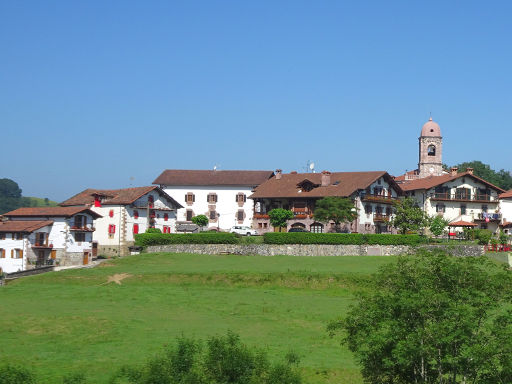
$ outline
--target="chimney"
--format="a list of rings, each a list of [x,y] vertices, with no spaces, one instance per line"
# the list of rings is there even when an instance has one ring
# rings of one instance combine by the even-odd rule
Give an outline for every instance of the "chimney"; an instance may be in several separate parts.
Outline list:
[[[467,172],[471,175],[473,175],[474,171],[474,169],[470,167],[469,166],[466,170],[466,172]]]
[[[297,171],[291,171],[290,174],[297,174]]]
[[[456,176],[458,172],[458,167],[452,167],[450,170],[450,176]]]
[[[322,170],[321,182],[321,186],[324,187],[329,186],[331,182],[331,172],[324,170],[323,172]]]
[[[276,169],[275,174],[275,176],[276,180],[280,180],[282,176],[282,170],[280,169]]]

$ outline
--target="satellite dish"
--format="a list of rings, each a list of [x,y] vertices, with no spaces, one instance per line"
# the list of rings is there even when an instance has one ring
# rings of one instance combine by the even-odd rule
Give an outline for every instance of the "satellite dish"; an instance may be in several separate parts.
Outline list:
[[[213,170],[216,171],[217,169],[217,165],[214,165]]]
[[[309,167],[311,171],[314,171],[315,164],[313,163],[311,163]]]

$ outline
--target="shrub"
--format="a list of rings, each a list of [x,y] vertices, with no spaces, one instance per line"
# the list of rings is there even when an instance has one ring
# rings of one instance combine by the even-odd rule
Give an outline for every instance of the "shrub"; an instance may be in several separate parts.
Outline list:
[[[203,227],[208,225],[209,221],[208,217],[205,215],[199,215],[192,217],[191,221],[195,224],[200,227]]]
[[[139,234],[135,235],[135,244],[144,247],[152,245],[181,244],[233,244],[238,242],[238,240],[234,234],[223,232],[215,233],[217,232],[200,232],[202,233],[186,234],[171,234],[151,233]]]
[[[381,234],[346,234],[328,233],[324,234],[316,233],[282,233],[270,232],[264,234],[264,242],[268,244],[333,244],[356,245],[370,244],[371,245],[415,245],[427,242],[426,238],[416,235],[403,235]]]
[[[152,384],[156,383],[177,384],[205,384],[209,383],[256,384],[300,384],[302,380],[296,365],[288,362],[272,365],[269,361],[265,353],[257,349],[252,349],[241,342],[239,336],[228,331],[227,335],[222,337],[212,337],[204,343],[198,340],[183,338],[178,338],[175,344],[170,346],[143,365],[134,367],[130,366],[122,368],[109,382],[114,383]]]
[[[487,245],[489,242],[492,236],[492,232],[490,230],[484,229],[478,229],[476,230],[475,231],[475,239],[477,239],[479,245]]]
[[[144,232],[147,233],[162,233],[160,229],[158,228],[146,228],[148,229]]]
[[[0,367],[0,384],[35,384],[36,380],[34,376],[30,371],[25,368],[18,366],[11,365],[7,364]]]
[[[85,384],[87,383],[86,376],[82,373],[75,373],[73,374],[68,375],[64,377],[63,378],[63,384]]]

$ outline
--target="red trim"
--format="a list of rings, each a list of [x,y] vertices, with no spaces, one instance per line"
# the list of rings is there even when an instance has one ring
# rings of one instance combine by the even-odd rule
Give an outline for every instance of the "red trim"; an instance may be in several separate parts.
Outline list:
[[[139,226],[138,224],[134,224],[133,227],[133,232],[134,234],[138,234],[139,232]]]

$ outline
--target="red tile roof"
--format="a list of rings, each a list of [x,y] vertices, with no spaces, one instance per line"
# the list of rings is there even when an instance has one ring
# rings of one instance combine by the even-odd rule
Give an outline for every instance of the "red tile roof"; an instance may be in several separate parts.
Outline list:
[[[71,207],[62,207],[26,207],[20,208],[6,213],[2,216],[9,217],[70,217],[76,214],[81,213],[87,213],[96,218],[103,217],[85,206]]]
[[[318,186],[309,191],[304,191],[298,185],[307,180],[317,185],[321,185],[322,173],[300,173],[282,174],[281,179],[274,177],[261,184],[249,198],[257,198],[320,198],[328,196],[348,197],[358,190],[363,190],[367,188],[380,177],[384,177],[395,189],[398,193],[402,193],[400,187],[396,184],[391,176],[386,171],[375,171],[371,172],[333,172],[330,176],[330,184],[327,186]]]
[[[453,227],[472,227],[477,226],[477,224],[465,221],[459,220],[461,221],[457,221],[449,223],[448,226]]]
[[[508,191],[504,193],[503,193],[498,197],[501,198],[512,198],[512,189]]]
[[[104,198],[102,201],[102,205],[126,205],[131,204],[141,197],[155,189],[161,195],[162,195],[174,204],[178,208],[182,208],[182,206],[158,186],[147,186],[143,187],[139,187],[111,190],[87,189],[77,194],[58,205],[65,206],[92,205],[94,202],[95,196],[99,196]]]
[[[480,178],[475,175],[468,172],[463,172],[453,176],[451,174],[447,174],[439,176],[431,176],[424,178],[413,180],[406,181],[400,184],[400,186],[404,191],[408,191],[424,189],[426,190],[450,181],[455,180],[462,177],[471,177],[476,180],[482,183],[499,192],[504,192],[504,190],[490,183],[485,180]]]
[[[410,177],[413,176],[418,175],[418,170],[411,170],[413,171],[409,171],[404,174],[397,176],[394,177],[395,181],[398,182],[402,182],[406,181],[406,177]]]
[[[169,186],[212,186],[216,185],[233,186],[244,186],[255,187],[267,180],[273,175],[272,171],[233,170],[232,170],[165,170],[155,180],[153,184]]]
[[[0,222],[0,232],[21,232],[30,233],[43,227],[54,224],[54,222],[50,220],[42,221],[26,221],[18,220],[14,221],[10,220],[8,221],[4,221]]]

